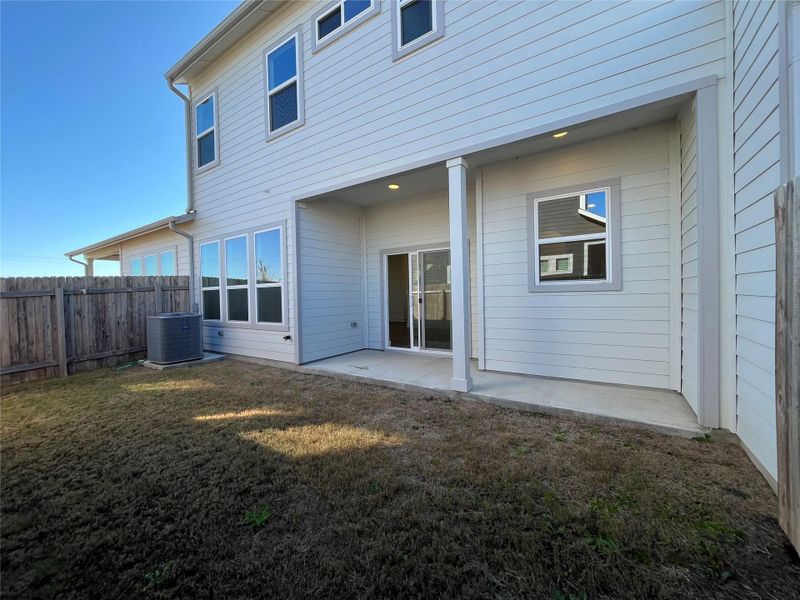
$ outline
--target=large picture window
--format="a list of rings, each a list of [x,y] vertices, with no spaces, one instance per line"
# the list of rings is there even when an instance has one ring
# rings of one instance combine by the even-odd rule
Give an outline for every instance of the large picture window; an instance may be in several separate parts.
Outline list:
[[[596,291],[621,289],[620,278],[619,221],[619,183],[615,180],[575,188],[568,191],[562,190],[529,195],[530,282],[530,291],[575,291],[592,290]]]
[[[225,239],[212,241],[201,244],[201,283],[203,302],[203,312],[205,320],[219,320],[238,326],[243,326],[286,329],[285,249],[284,224],[276,224],[240,233]]]
[[[293,129],[303,123],[303,97],[302,64],[300,58],[302,50],[301,32],[299,28],[288,38],[266,52],[266,64],[267,98],[266,104],[267,118],[267,133],[268,139],[275,137]]]
[[[218,163],[218,146],[216,102],[216,93],[212,93],[195,106],[195,141],[196,169],[201,170],[210,167]]]

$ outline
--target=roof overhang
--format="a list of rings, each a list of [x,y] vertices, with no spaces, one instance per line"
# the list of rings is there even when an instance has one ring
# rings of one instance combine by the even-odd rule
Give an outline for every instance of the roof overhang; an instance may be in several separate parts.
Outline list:
[[[283,4],[289,0],[244,0],[240,5],[198,43],[165,74],[166,79],[174,83],[183,84],[188,83],[189,79],[201,72],[217,58],[254,29],[258,24],[271,15]]]
[[[192,212],[177,216],[171,216],[87,246],[65,253],[66,257],[73,257],[78,255],[82,255],[99,260],[119,260],[119,245],[123,242],[161,230],[169,228],[170,221],[179,224],[184,223],[194,220],[196,214]]]

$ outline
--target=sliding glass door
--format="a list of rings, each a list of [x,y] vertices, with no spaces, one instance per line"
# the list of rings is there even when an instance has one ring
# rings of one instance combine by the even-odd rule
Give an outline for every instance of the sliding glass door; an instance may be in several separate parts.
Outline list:
[[[415,350],[451,350],[451,302],[450,257],[449,250],[438,249],[387,255],[385,267],[387,346],[391,348]]]

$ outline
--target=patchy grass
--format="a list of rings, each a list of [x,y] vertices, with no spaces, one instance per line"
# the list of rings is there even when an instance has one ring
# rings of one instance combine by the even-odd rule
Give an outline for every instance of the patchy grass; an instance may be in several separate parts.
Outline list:
[[[800,596],[800,568],[775,520],[775,497],[738,447],[724,440],[705,443],[647,432],[542,416],[475,402],[340,381],[229,360],[184,371],[155,372],[138,368],[100,372],[4,389],[0,427],[2,462],[0,589],[5,597],[109,597],[212,598],[311,597],[634,598],[699,597],[788,599]]]

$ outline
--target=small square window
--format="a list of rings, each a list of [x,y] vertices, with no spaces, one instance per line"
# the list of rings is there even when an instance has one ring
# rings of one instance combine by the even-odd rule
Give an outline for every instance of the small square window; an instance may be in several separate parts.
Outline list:
[[[547,192],[528,196],[530,253],[530,291],[556,291],[621,290],[621,260],[619,222],[619,184],[617,179],[565,192]]]
[[[444,5],[442,0],[400,0],[392,4],[394,5],[392,18],[394,39],[393,58],[396,60],[444,36]]]
[[[317,36],[320,41],[328,35],[332,33],[341,26],[342,22],[341,6],[337,6],[334,10],[329,13],[318,20],[317,25]]]

